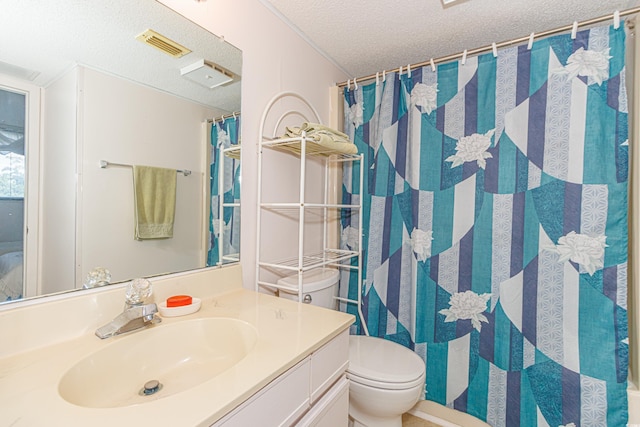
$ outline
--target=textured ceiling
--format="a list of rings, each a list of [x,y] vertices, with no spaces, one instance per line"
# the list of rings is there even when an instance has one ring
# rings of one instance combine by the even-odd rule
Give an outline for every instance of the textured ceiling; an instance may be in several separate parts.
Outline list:
[[[623,11],[640,5],[640,0],[466,0],[443,9],[441,0],[315,0],[262,0],[265,5],[270,5],[286,19],[290,25],[305,35],[322,52],[351,77],[365,76],[423,61],[497,43],[564,26],[572,23],[611,14],[616,10]]]
[[[240,50],[227,43],[222,43],[219,38],[154,0],[30,0],[26,1],[0,0],[0,73],[15,75],[12,66],[34,70],[40,73],[33,83],[45,87],[75,65],[80,64],[172,93],[199,103],[217,108],[220,112],[227,113],[240,110],[240,82],[233,83],[210,91],[180,76],[180,69],[202,59],[212,61],[240,76],[242,65],[242,55]],[[149,27],[192,50],[192,53],[176,59],[134,39],[134,38]]]

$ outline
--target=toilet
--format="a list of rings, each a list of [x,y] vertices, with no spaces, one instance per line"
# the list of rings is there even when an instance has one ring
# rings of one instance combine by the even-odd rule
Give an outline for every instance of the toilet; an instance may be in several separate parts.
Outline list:
[[[416,353],[401,345],[391,341],[375,337],[350,335],[349,340],[349,366],[347,370],[347,378],[349,382],[349,415],[354,427],[401,427],[403,413],[409,410],[423,397],[426,373],[424,361]],[[337,296],[339,277],[338,271],[333,269],[316,269],[303,273],[303,301],[327,308],[336,309],[336,300],[332,297]],[[278,280],[279,285],[298,288],[298,274]],[[278,296],[298,301],[298,294],[281,289]]]

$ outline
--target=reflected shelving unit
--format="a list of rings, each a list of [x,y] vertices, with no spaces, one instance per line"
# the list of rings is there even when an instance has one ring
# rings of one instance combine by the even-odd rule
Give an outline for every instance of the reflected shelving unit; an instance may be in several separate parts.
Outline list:
[[[224,167],[226,159],[240,161],[241,151],[241,145],[234,145],[226,148],[220,147],[220,156],[219,156],[221,164],[218,170],[218,194],[222,196],[219,205],[219,218],[221,219],[225,218],[225,209],[237,210],[239,213],[240,201],[228,202],[224,202],[225,167]],[[219,240],[220,244],[218,253],[219,257],[218,265],[240,261],[240,255],[238,252],[234,253],[225,253],[224,250],[225,228],[222,224],[225,221],[221,221],[221,223],[219,234]]]
[[[210,172],[207,198],[211,201],[207,207],[208,225],[210,232],[208,236],[208,251],[206,255],[206,266],[223,265],[239,262],[240,236],[240,212],[241,160],[242,148],[240,132],[240,111],[225,115],[207,121],[207,128],[206,132],[208,141],[207,162]]]

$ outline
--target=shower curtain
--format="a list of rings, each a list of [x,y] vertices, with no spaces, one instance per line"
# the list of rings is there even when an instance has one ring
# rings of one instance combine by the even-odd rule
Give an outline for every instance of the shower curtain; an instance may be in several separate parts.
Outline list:
[[[628,345],[626,300],[627,248],[628,111],[625,84],[625,29],[604,26],[578,32],[574,40],[568,33],[536,41],[531,48],[518,46],[452,63],[386,75],[384,82],[345,89],[345,129],[365,157],[364,195],[356,194],[357,166],[345,169],[342,200],[348,204],[362,196],[365,223],[345,214],[342,221],[342,245],[352,248],[363,232],[363,310],[370,334],[396,341],[416,351],[426,362],[426,398],[473,415],[495,426],[626,426]],[[357,298],[356,273],[344,272],[341,281],[341,297]]]
[[[210,184],[211,203],[210,208],[209,235],[209,245],[207,259],[207,266],[214,266],[223,263],[222,254],[226,256],[239,253],[240,237],[240,206],[224,207],[223,218],[220,218],[219,203],[240,203],[240,164],[239,151],[233,156],[226,156],[221,163],[222,149],[240,145],[240,117],[234,116],[212,123],[211,127]],[[224,164],[223,177],[223,194],[219,194],[220,164]],[[222,233],[224,241],[220,241],[220,230],[224,228]]]

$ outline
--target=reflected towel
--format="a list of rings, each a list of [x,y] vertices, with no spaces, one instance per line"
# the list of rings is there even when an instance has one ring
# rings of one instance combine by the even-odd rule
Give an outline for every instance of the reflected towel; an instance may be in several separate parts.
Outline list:
[[[134,193],[135,240],[169,238],[173,237],[173,228],[175,212],[177,170],[170,169],[133,165]]]

